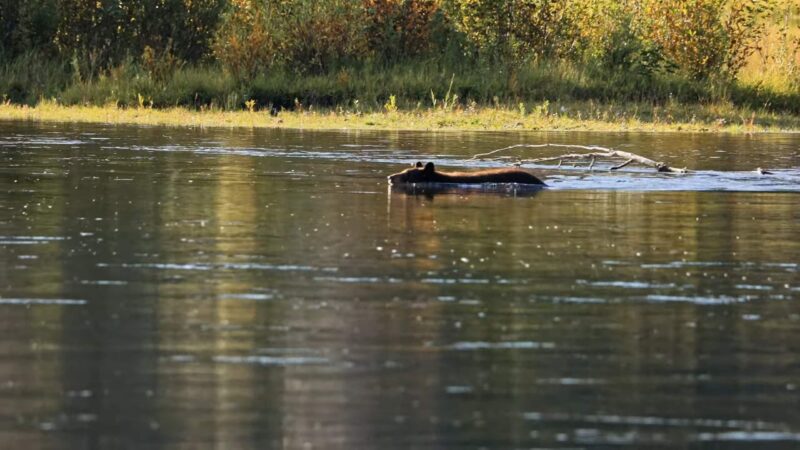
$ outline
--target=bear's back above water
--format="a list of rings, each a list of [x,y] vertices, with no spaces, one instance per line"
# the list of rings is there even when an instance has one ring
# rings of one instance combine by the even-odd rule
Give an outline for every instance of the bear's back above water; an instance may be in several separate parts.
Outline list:
[[[423,166],[422,162],[418,162],[410,168],[396,174],[391,175],[387,178],[391,184],[420,183],[446,183],[469,184],[494,183],[512,183],[532,185],[545,185],[542,181],[530,173],[521,169],[512,168],[504,169],[492,169],[473,172],[441,172],[436,170],[433,163],[429,162]]]

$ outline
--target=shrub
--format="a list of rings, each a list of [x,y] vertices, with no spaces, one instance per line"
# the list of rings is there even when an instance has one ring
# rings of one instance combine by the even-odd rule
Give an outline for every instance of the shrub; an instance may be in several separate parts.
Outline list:
[[[40,52],[52,50],[52,40],[55,34],[58,22],[56,0],[30,0],[25,2],[9,0],[0,1],[0,56],[15,57],[24,53],[34,51]]]
[[[87,105],[85,104],[100,105],[115,104],[122,107],[133,106],[140,103],[139,98],[149,104],[158,91],[156,84],[149,75],[129,59],[112,68],[104,71],[92,78],[75,81],[63,91],[59,98],[61,102],[68,105],[76,104]]]
[[[432,0],[364,0],[368,24],[366,30],[370,52],[377,55],[381,59],[388,62],[395,62],[401,59],[420,55],[428,52],[433,44],[433,35],[442,18],[442,14],[436,1]]]
[[[275,65],[282,65],[296,72],[321,73],[343,62],[365,56],[367,52],[365,9],[358,3],[350,0],[330,0],[322,2],[311,0],[297,0],[289,2],[278,0],[233,0],[215,39],[215,55],[230,72],[239,79],[253,79]]]
[[[237,79],[252,79],[260,72],[271,66],[275,61],[277,53],[274,31],[269,29],[271,9],[264,7],[261,3],[250,0],[231,0],[228,10],[222,20],[222,24],[214,40],[213,51],[218,61]]]
[[[42,97],[54,97],[66,85],[69,80],[67,67],[62,63],[45,54],[38,52],[28,52],[18,56],[12,61],[0,67],[0,100],[6,100],[15,103],[32,105]]]
[[[300,72],[322,73],[340,64],[367,56],[368,50],[366,35],[366,11],[360,3],[352,0],[329,0],[321,2],[314,0],[295,0],[283,4],[278,19],[286,28],[284,41],[280,42],[286,64],[290,69]]]
[[[97,75],[103,70],[118,64],[130,57],[139,57],[148,46],[159,54],[168,52],[177,58],[192,61],[198,60],[208,53],[209,43],[215,29],[225,0],[131,0],[127,1],[109,0],[88,1],[84,0],[57,0],[60,16],[53,42],[63,56],[77,58],[81,78],[89,78]]]
[[[454,6],[452,10],[457,28],[465,34],[471,43],[486,54],[501,54],[516,60],[536,59],[546,56],[565,56],[574,52],[580,36],[575,25],[576,17],[580,14],[582,2],[578,1],[548,0],[453,0]]]
[[[192,67],[188,69],[177,70],[155,97],[154,101],[157,106],[181,106],[193,108],[210,107],[217,107],[221,108],[227,106],[228,94],[237,92],[236,85],[230,77],[222,76],[221,72],[198,67]],[[243,103],[229,106],[241,108]]]
[[[764,28],[762,19],[773,7],[772,1],[766,0],[646,0],[637,17],[641,25],[644,38],[652,42],[662,51],[663,55],[691,77],[699,79],[720,75],[726,78],[734,78],[756,47]]]
[[[140,55],[148,46],[158,54],[168,54],[177,60],[192,62],[201,61],[209,55],[210,46],[224,9],[229,0],[135,0],[136,7],[133,24],[138,24],[137,37],[130,52],[134,55]]]

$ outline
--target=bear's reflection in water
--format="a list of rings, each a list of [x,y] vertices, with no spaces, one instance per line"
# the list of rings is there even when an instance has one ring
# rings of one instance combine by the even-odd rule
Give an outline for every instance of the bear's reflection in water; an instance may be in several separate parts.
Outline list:
[[[389,193],[397,195],[402,194],[414,196],[422,196],[431,199],[439,195],[454,195],[471,196],[475,195],[488,196],[517,197],[532,197],[537,195],[543,190],[544,186],[538,185],[522,185],[514,183],[507,183],[471,185],[466,185],[447,183],[418,183],[414,184],[389,185]]]

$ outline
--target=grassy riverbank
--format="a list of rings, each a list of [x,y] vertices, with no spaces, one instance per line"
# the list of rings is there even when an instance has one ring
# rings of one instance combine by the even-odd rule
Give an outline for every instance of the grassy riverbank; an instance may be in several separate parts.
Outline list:
[[[71,78],[66,66],[31,53],[0,70],[0,92],[5,97],[0,107],[0,119],[184,126],[269,127],[327,129],[508,130],[685,131],[747,132],[800,130],[800,93],[786,77],[771,75],[762,67],[758,78],[755,73],[757,66],[744,72],[745,80],[696,80],[670,73],[642,75],[636,72],[616,71],[588,62],[555,61],[515,65],[473,66],[423,59],[389,67],[370,63],[336,69],[324,73],[296,75],[279,69],[250,80],[239,80],[217,66],[185,66],[156,77],[136,63],[124,64],[97,77],[85,80]]]
[[[226,111],[219,109],[192,110],[180,107],[157,109],[147,107],[87,106],[65,106],[52,102],[42,102],[34,107],[13,105],[9,103],[0,104],[0,120],[178,126],[201,127],[290,128],[307,129],[444,130],[616,131],[655,132],[726,132],[739,133],[800,131],[800,116],[744,109],[723,103],[708,105],[682,105],[677,103],[660,107],[644,104],[628,103],[623,105],[601,104],[593,101],[557,103],[545,102],[515,107],[487,107],[419,108],[400,110],[366,112],[343,108],[282,111],[275,116],[266,111]]]
[[[800,0],[745,2],[730,0],[649,0],[631,3],[606,0],[533,2],[526,0],[390,0],[269,2],[254,0],[83,2],[75,0],[34,0],[0,5],[0,86],[0,119],[204,126],[456,130],[594,130],[750,132],[800,130]]]

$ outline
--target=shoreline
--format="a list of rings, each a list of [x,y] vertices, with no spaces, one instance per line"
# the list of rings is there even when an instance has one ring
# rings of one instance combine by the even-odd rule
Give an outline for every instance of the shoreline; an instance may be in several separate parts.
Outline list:
[[[481,131],[498,132],[592,132],[762,134],[766,133],[787,134],[800,133],[800,116],[771,114],[751,115],[750,119],[741,118],[740,124],[728,119],[739,111],[730,111],[712,122],[694,120],[697,114],[717,107],[713,106],[680,106],[680,114],[691,114],[693,122],[676,119],[655,122],[627,116],[625,107],[608,106],[609,115],[617,114],[615,120],[589,119],[574,117],[570,113],[522,114],[509,108],[480,107],[472,110],[458,109],[447,111],[439,109],[400,110],[388,112],[352,112],[341,110],[282,111],[276,116],[271,116],[268,111],[248,111],[192,110],[180,107],[164,109],[142,108],[119,108],[113,105],[103,107],[93,106],[64,106],[51,102],[44,102],[34,107],[13,105],[9,103],[0,104],[0,120],[48,123],[88,123],[114,125],[160,126],[202,128],[298,129],[305,130],[471,132]],[[641,106],[635,104],[637,113]]]

